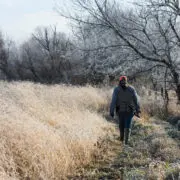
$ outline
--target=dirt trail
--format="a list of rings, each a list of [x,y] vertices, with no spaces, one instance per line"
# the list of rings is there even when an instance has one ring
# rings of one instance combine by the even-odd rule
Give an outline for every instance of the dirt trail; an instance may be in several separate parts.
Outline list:
[[[118,131],[108,138],[108,140],[102,144],[103,148],[101,147],[102,151],[99,153],[95,159],[95,161],[83,169],[79,170],[76,177],[75,176],[68,179],[87,179],[91,180],[98,179],[111,179],[134,180],[148,180],[146,179],[159,180],[163,179],[170,180],[180,180],[180,135],[178,131],[172,126],[169,123],[152,118],[148,122],[144,123],[140,121],[136,121],[133,125],[131,139],[129,147],[123,148],[123,145],[119,142],[118,137]]]

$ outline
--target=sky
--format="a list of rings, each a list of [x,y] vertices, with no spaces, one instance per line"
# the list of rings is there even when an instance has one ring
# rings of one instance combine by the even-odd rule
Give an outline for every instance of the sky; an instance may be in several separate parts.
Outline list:
[[[4,35],[9,37],[17,42],[21,42],[28,39],[33,32],[37,26],[42,26],[57,25],[58,30],[63,32],[70,33],[70,28],[69,28],[67,20],[59,15],[58,14],[54,9],[55,5],[56,4],[54,0],[0,0],[0,29]],[[57,0],[60,1],[64,1],[62,0]]]
[[[56,25],[58,30],[61,32],[66,32],[64,33],[70,34],[71,30],[70,26],[68,26],[68,21],[64,18],[62,17],[54,10],[56,6],[56,1],[61,7],[63,4],[63,2],[70,4],[71,0],[0,0],[0,31],[2,31],[3,35],[17,42],[18,43],[20,43],[28,39],[34,31],[36,27],[41,26],[43,26]],[[120,0],[123,1],[127,1],[125,0]]]

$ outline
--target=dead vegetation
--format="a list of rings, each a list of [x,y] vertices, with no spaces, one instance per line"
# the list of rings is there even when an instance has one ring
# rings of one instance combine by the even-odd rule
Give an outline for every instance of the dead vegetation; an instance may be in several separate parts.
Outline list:
[[[130,144],[128,148],[124,149],[122,144],[118,140],[119,135],[118,130],[110,136],[106,142],[104,142],[104,147],[105,151],[104,156],[97,156],[92,164],[87,166],[83,172],[81,170],[77,177],[71,179],[112,179],[133,180],[131,179],[140,180],[157,180],[174,180],[180,178],[180,143],[177,128],[170,124],[164,119],[160,119],[160,117],[165,117],[164,111],[162,109],[161,103],[156,103],[151,99],[147,100],[145,96],[141,98],[142,108],[143,106],[142,112],[141,119],[135,119],[134,123],[132,127],[132,134]]]
[[[164,117],[161,102],[155,103],[153,99],[141,98],[142,108],[141,119],[136,119],[133,124],[130,145],[125,151],[118,139],[119,133],[116,124],[107,122],[104,117],[108,118],[108,112],[111,90],[90,87],[90,86],[83,87],[65,86],[61,85],[51,86],[29,83],[12,83],[0,82],[0,86],[1,90],[0,95],[1,106],[0,121],[0,137],[1,141],[0,146],[1,153],[0,158],[0,179],[33,179],[97,179],[154,179],[164,179],[171,180],[179,178],[180,168],[180,149],[179,132],[176,127],[159,118]]]
[[[101,91],[100,89],[89,87],[81,87],[65,86],[61,85],[51,86],[29,83],[15,83],[0,82],[0,100],[1,104],[0,117],[0,152],[0,179],[29,179],[33,180],[40,179],[46,180],[53,179],[60,179],[73,172],[75,168],[84,166],[91,161],[93,154],[97,148],[95,145],[100,137],[103,138],[108,132],[112,130],[112,126],[97,112],[107,107],[107,100],[105,92]]]
[[[118,140],[118,133],[110,136],[104,145],[105,152],[101,156],[97,156],[93,163],[89,164],[84,170],[80,169],[76,175],[69,179],[91,179],[89,180],[98,179],[116,179],[129,180],[133,179],[138,180],[145,180],[149,179],[154,180],[158,179],[161,180],[174,180],[179,178],[180,168],[180,151],[178,141],[169,136],[166,128],[171,128],[167,122],[163,122],[157,119],[151,118],[148,122],[144,122],[136,120],[133,125],[133,129],[129,148],[123,149],[122,144]]]

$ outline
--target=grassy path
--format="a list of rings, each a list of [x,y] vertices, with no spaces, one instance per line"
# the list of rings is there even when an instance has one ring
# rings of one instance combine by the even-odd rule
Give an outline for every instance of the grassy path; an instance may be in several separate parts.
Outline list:
[[[109,136],[107,141],[101,144],[101,151],[95,156],[94,161],[89,165],[83,169],[79,170],[76,176],[69,178],[70,179],[88,179],[92,180],[97,179],[111,179],[134,180],[147,180],[145,179],[159,180],[163,179],[170,180],[176,180],[180,179],[180,135],[178,131],[172,127],[169,123],[158,120],[152,118],[148,122],[144,123],[140,121],[136,121],[133,126],[132,130],[132,134],[130,144],[128,148],[123,148],[123,146],[118,140],[118,130],[111,136]]]

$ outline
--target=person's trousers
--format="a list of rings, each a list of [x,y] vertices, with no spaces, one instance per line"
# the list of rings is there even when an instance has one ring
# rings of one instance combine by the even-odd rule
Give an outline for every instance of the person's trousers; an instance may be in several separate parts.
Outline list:
[[[118,114],[119,122],[120,138],[121,141],[124,141],[125,138],[125,144],[127,144],[129,139],[131,129],[131,125],[134,114],[133,116],[133,112],[119,112]]]

